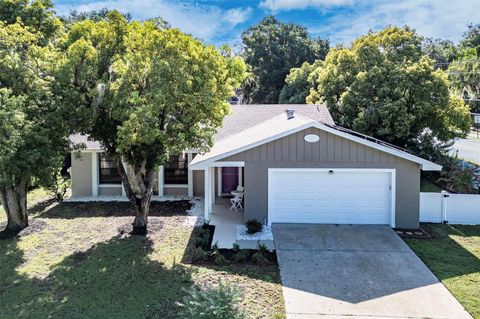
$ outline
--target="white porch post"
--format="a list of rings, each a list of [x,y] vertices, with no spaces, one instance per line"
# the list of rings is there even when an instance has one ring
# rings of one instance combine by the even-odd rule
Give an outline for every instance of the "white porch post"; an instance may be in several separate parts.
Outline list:
[[[93,197],[97,197],[98,195],[98,173],[99,169],[98,164],[98,153],[96,152],[92,152],[92,195]]]
[[[187,193],[189,197],[193,197],[193,172],[192,170],[188,170],[188,193]],[[193,158],[193,155],[190,151],[187,155],[187,156],[188,163],[189,165]]]
[[[210,214],[213,210],[213,206],[215,203],[215,167],[210,167],[210,181],[211,193],[210,210]]]
[[[215,194],[214,189],[214,167],[207,167],[206,169],[205,167],[204,186],[205,200],[204,207],[205,211],[204,212],[204,216],[205,220],[209,220],[211,218],[209,217],[212,212],[214,201]]]
[[[209,221],[210,207],[210,202],[211,198],[210,193],[211,192],[210,183],[211,179],[210,178],[210,168],[206,167],[204,171],[204,193],[205,197],[204,202],[204,217],[205,221]]]
[[[162,164],[160,167],[159,165],[158,178],[158,196],[162,197],[163,195],[164,197],[164,167]]]
[[[238,167],[238,176],[239,186],[243,186],[243,177],[242,175],[243,167]]]
[[[218,187],[217,193],[218,197],[221,197],[222,193],[222,167],[218,167],[217,169],[218,175],[217,183]]]

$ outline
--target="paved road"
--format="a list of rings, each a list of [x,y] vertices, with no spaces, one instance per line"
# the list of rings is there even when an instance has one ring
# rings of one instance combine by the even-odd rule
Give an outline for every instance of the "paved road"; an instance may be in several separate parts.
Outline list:
[[[461,305],[399,237],[392,229],[386,226],[316,225],[304,225],[274,224],[273,229],[286,307],[287,319],[340,318],[367,318],[371,319],[386,318],[442,318],[463,319],[472,318]]]
[[[458,156],[461,158],[478,163],[480,163],[480,140],[474,139],[458,139],[453,146],[454,149],[458,150]]]

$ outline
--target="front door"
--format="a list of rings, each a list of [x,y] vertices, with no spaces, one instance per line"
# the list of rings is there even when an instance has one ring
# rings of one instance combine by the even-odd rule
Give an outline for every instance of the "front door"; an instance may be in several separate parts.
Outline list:
[[[222,171],[222,193],[227,194],[236,189],[239,183],[238,167],[223,167],[221,173]]]

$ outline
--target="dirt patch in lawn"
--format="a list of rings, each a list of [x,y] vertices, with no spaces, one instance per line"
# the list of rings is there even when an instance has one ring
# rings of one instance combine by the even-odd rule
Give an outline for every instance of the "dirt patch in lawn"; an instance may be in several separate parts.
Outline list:
[[[103,318],[131,318],[172,319],[178,317],[177,301],[181,301],[185,294],[185,290],[194,285],[226,283],[238,286],[243,295],[242,308],[246,310],[250,318],[284,318],[284,305],[278,269],[273,263],[263,267],[250,262],[243,263],[231,262],[220,265],[208,263],[194,264],[183,262],[182,257],[190,255],[195,246],[189,246],[196,228],[188,220],[193,218],[186,213],[191,207],[189,201],[153,202],[147,237],[129,235],[134,213],[127,202],[109,203],[51,203],[42,208],[30,219],[32,227],[21,237],[0,242],[0,298],[2,302],[2,318]]]

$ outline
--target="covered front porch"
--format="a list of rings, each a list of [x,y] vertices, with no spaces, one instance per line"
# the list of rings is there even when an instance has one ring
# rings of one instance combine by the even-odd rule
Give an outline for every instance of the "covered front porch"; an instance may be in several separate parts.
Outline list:
[[[244,162],[214,162],[211,166],[204,169],[205,175],[204,183],[205,205],[204,217],[211,225],[215,225],[215,231],[213,237],[213,244],[217,244],[219,248],[226,248],[230,249],[236,241],[237,226],[245,223],[243,207],[243,202],[241,208],[233,209],[230,200],[233,196],[231,192],[236,190],[239,186],[243,186],[243,176]]]

